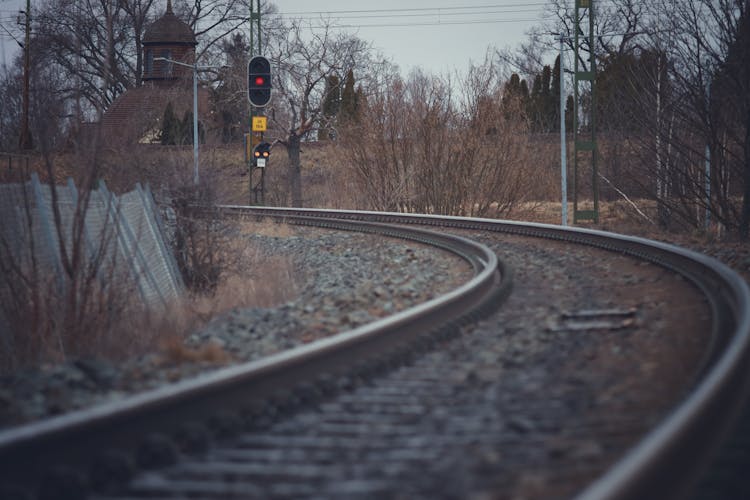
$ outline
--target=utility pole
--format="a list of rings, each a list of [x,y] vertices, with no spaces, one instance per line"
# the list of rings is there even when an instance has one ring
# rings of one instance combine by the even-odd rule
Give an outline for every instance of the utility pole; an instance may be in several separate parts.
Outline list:
[[[574,109],[573,132],[574,140],[573,223],[586,220],[598,223],[599,217],[599,194],[598,185],[596,123],[595,119],[596,101],[596,66],[594,28],[594,0],[575,0],[575,34]],[[590,186],[593,205],[587,201],[585,210],[580,208],[579,197],[581,189],[581,171],[587,168],[590,175]],[[582,88],[589,90],[589,106],[581,106]],[[585,50],[586,45],[589,56],[588,65],[581,66]],[[588,110],[588,116],[584,116],[584,110]],[[584,122],[580,123],[580,118],[584,118]]]
[[[33,143],[29,127],[29,99],[30,89],[30,42],[31,20],[31,7],[30,0],[26,0],[25,21],[24,64],[23,90],[22,95],[23,102],[22,105],[22,117],[20,134],[19,139],[19,148],[22,150],[29,150],[33,148]]]
[[[563,52],[564,46],[564,36],[560,32],[559,43],[559,54],[560,80],[559,84],[560,90],[560,125],[561,147],[561,226],[568,226],[567,187],[567,158],[565,116],[565,104],[566,98],[565,93],[564,76],[565,72],[564,67],[564,56]]]
[[[265,168],[257,168],[252,154],[256,146],[262,143],[264,139],[262,130],[258,131],[254,130],[254,123],[261,123],[253,118],[265,116],[262,112],[262,108],[256,108],[251,102],[249,105],[249,132],[246,136],[246,160],[248,164],[249,171],[249,186],[251,195],[250,204],[264,204],[265,184]],[[250,47],[249,61],[255,56],[260,54],[262,50],[261,25],[261,17],[260,0],[250,0]],[[253,178],[256,171],[259,171],[260,179],[255,184]],[[255,49],[256,33],[257,31],[257,52]]]

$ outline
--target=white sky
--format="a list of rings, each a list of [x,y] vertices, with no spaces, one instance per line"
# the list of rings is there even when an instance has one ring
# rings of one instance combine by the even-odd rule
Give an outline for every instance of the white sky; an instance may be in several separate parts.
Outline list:
[[[328,18],[372,44],[377,50],[397,64],[405,76],[413,67],[421,67],[429,72],[441,73],[455,69],[464,70],[471,61],[482,62],[488,47],[514,47],[526,40],[526,31],[541,22],[541,16],[546,0],[469,0],[462,2],[452,2],[446,0],[335,0],[274,0],[279,12],[287,17],[301,17],[319,25],[321,17]],[[25,0],[0,0],[0,65],[11,62],[12,58],[20,49],[5,29],[22,39],[21,33],[16,21],[19,9],[25,8]],[[32,7],[41,0],[32,0]]]
[[[16,42],[11,36],[11,34],[21,41],[23,40],[22,32],[17,24],[18,10],[25,9],[25,0],[0,0],[0,67],[5,63],[9,65],[12,61],[12,57],[21,50],[18,46]]]
[[[329,18],[370,43],[399,66],[405,76],[413,67],[421,67],[429,72],[439,73],[468,67],[470,61],[482,63],[488,47],[514,47],[526,40],[526,31],[540,23],[545,0],[468,0],[460,2],[445,0],[274,0],[279,12],[287,17],[303,17],[315,23],[321,16]]]

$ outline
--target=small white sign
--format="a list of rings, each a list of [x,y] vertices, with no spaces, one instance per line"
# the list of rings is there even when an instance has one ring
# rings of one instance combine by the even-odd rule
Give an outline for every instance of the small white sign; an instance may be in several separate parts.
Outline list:
[[[258,158],[256,161],[256,166],[260,168],[265,168],[266,166],[266,159],[264,158]]]

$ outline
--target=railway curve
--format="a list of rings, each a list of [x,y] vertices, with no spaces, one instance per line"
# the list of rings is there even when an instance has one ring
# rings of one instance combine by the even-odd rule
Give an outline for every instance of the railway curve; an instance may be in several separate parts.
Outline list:
[[[748,378],[742,366],[750,355],[750,294],[746,285],[735,273],[712,259],[676,247],[647,240],[582,229],[479,219],[367,212],[286,209],[225,206],[220,210],[228,217],[274,218],[299,224],[371,232],[434,244],[462,256],[475,268],[476,276],[460,289],[408,311],[330,339],[242,367],[227,369],[196,382],[188,382],[118,403],[0,433],[0,477],[4,482],[41,483],[40,471],[51,466],[56,474],[50,485],[68,481],[77,474],[56,466],[60,463],[88,462],[94,449],[128,449],[146,433],[174,431],[174,420],[194,422],[217,418],[210,407],[229,405],[252,391],[253,403],[245,402],[241,411],[267,407],[269,398],[284,406],[274,394],[284,392],[287,398],[305,400],[307,392],[325,392],[333,373],[349,371],[357,351],[336,351],[345,344],[371,357],[369,362],[356,362],[355,373],[382,372],[394,363],[384,354],[406,343],[413,350],[399,356],[409,358],[441,339],[457,335],[461,327],[491,312],[510,292],[509,272],[489,249],[463,238],[444,235],[445,228],[509,234],[581,244],[636,257],[678,273],[702,291],[712,310],[711,347],[702,360],[699,378],[689,396],[605,474],[580,493],[580,499],[678,497],[689,484],[684,478],[700,470],[722,433],[729,429],[747,393]],[[128,460],[116,450],[100,462],[115,468]],[[301,388],[299,378],[318,380],[318,386]],[[442,232],[411,230],[412,225],[439,227]],[[266,377],[258,386],[247,385],[253,377]],[[707,425],[716,430],[711,436],[703,431]],[[196,396],[203,401],[197,405],[187,402]],[[121,427],[126,421],[131,430],[123,432]],[[404,331],[411,332],[412,337],[404,341]]]
[[[190,433],[190,425],[211,421],[216,426],[226,425],[222,418],[233,413],[249,414],[277,403],[284,404],[310,389],[325,392],[331,378],[349,372],[359,373],[382,369],[390,362],[385,357],[394,351],[408,348],[410,352],[424,350],[438,338],[454,335],[461,326],[475,320],[498,306],[511,290],[511,274],[488,248],[457,236],[372,222],[303,217],[295,218],[295,223],[332,229],[370,233],[424,243],[453,253],[467,261],[475,271],[475,276],[465,284],[432,300],[345,333],[257,361],[221,370],[215,373],[135,396],[118,403],[112,403],[0,432],[0,481],[8,495],[39,488],[41,498],[66,488],[86,491],[89,484],[109,481],[109,475],[127,474],[139,454],[157,455],[169,452],[176,422],[188,422],[187,427],[176,431]],[[87,477],[92,467],[91,477],[103,474],[105,478]]]
[[[585,229],[508,221],[412,214],[337,210],[332,212],[342,219],[392,222],[477,230],[550,239],[591,246],[632,256],[674,271],[688,280],[701,290],[711,309],[711,344],[705,355],[694,387],[689,396],[605,474],[578,495],[581,500],[650,498],[679,498],[686,494],[724,438],[731,430],[747,399],[750,388],[750,374],[746,368],[750,359],[750,292],[744,280],[730,269],[712,258],[672,245],[640,238]],[[257,214],[283,218],[295,214],[316,217],[332,211],[288,209],[253,209]],[[224,206],[226,213],[235,213],[239,207]]]

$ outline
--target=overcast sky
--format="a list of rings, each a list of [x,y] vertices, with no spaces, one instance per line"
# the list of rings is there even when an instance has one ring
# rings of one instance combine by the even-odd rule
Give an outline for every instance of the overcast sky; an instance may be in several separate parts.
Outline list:
[[[372,42],[373,46],[398,65],[404,74],[418,66],[428,71],[441,73],[449,70],[466,68],[470,60],[481,63],[488,47],[515,47],[526,39],[525,32],[540,22],[545,0],[469,0],[462,2],[451,2],[447,0],[275,0],[279,12],[289,17],[300,17],[319,25],[322,18],[329,18],[344,29],[357,34],[360,38]],[[20,49],[5,29],[20,38],[16,23],[18,8],[25,8],[25,0],[0,0],[0,41],[3,51],[0,61],[10,64],[12,55]],[[41,0],[32,0],[32,8]]]
[[[477,63],[482,62],[488,47],[502,48],[507,46],[514,47],[526,40],[525,31],[540,23],[545,0],[468,0],[461,2],[442,0],[322,0],[313,2],[306,0],[276,0],[276,4],[280,12],[287,17],[303,17],[314,22],[323,16],[336,22],[365,40],[372,42],[374,47],[398,64],[404,74],[418,66],[432,72],[466,68],[470,59]]]

